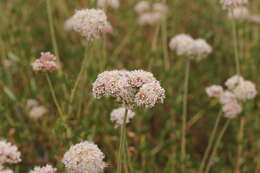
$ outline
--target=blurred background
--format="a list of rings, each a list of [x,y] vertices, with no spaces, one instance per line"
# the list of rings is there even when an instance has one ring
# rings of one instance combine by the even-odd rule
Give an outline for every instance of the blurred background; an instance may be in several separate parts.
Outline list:
[[[92,85],[98,74],[106,70],[121,69],[142,69],[152,72],[166,90],[166,97],[164,105],[158,105],[151,109],[135,109],[136,115],[127,128],[129,149],[132,162],[132,171],[138,173],[169,173],[180,172],[180,145],[182,102],[183,86],[186,60],[168,49],[169,62],[165,62],[163,31],[162,26],[140,26],[137,20],[138,16],[133,9],[138,0],[122,0],[119,9],[107,9],[108,19],[113,27],[113,33],[106,36],[106,59],[103,59],[102,39],[91,43],[92,50],[86,49],[86,45],[79,34],[65,31],[64,22],[74,14],[75,9],[96,8],[96,0],[55,0],[51,1],[52,12],[59,53],[64,73],[60,75],[56,72],[49,74],[57,96],[63,108],[67,111],[68,105],[72,106],[65,123],[71,128],[71,135],[66,135],[66,128],[58,113],[54,103],[44,74],[32,72],[31,63],[40,56],[40,52],[47,51],[54,52],[52,45],[52,38],[50,32],[45,0],[0,0],[0,7],[0,79],[1,96],[0,101],[0,138],[5,139],[17,145],[22,154],[23,161],[19,164],[12,166],[17,172],[27,172],[36,165],[54,164],[63,172],[63,167],[60,161],[69,146],[84,140],[93,140],[106,155],[106,161],[109,165],[105,172],[114,172],[116,165],[116,153],[118,149],[119,131],[110,120],[110,112],[121,105],[109,99],[95,100],[91,93]],[[180,33],[187,33],[196,38],[204,38],[213,48],[213,53],[200,62],[192,61],[188,99],[187,134],[187,172],[196,172],[206,147],[208,139],[217,115],[220,109],[220,105],[208,97],[205,92],[205,87],[214,84],[223,85],[226,79],[235,74],[235,65],[233,48],[231,22],[218,0],[164,0],[170,11],[165,25],[167,30],[166,34],[167,44],[172,37]],[[259,173],[260,169],[260,100],[258,95],[255,100],[245,104],[243,113],[232,121],[223,138],[212,172],[228,173],[234,171],[240,118],[245,116],[244,140],[240,141],[243,145],[241,173]],[[242,77],[255,82],[259,93],[260,79],[260,24],[248,21],[237,21],[241,70]],[[85,71],[73,103],[69,103],[68,93],[72,89],[85,55],[88,57],[88,67]],[[26,106],[29,99],[34,99],[45,108],[46,112],[43,116],[37,119],[30,117],[30,112]],[[249,2],[248,8],[251,14],[260,15],[260,1],[253,0]],[[221,118],[221,127],[226,119]],[[157,40],[154,40],[156,31],[158,33]]]

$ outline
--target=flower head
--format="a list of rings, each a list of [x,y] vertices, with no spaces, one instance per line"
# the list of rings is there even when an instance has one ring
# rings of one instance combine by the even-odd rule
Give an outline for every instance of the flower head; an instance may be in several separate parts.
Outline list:
[[[234,102],[230,102],[225,104],[222,106],[222,110],[224,114],[225,117],[228,118],[235,118],[240,112],[241,114],[242,109],[241,105],[239,105],[235,100]]]
[[[233,76],[230,78],[225,82],[225,86],[230,90],[233,90],[239,83],[244,81],[244,78],[238,75],[234,75],[236,76]]]
[[[120,3],[119,0],[99,0],[97,1],[97,5],[99,8],[103,8],[110,7],[114,9],[120,8],[119,7]]]
[[[105,157],[103,153],[98,147],[98,146],[93,143],[86,141],[82,142],[70,147],[70,149],[65,153],[62,161],[64,164],[67,170],[71,173],[99,173],[103,172],[104,168],[106,167],[106,163],[103,160]]]
[[[124,123],[124,119],[126,108],[122,107],[115,109],[111,112],[110,117],[111,115],[111,120],[113,123],[114,121],[116,125],[115,126],[116,128]],[[135,115],[135,113],[131,110],[127,109],[129,110],[127,110],[126,123],[129,123],[130,122],[130,118],[131,120]]]
[[[13,171],[11,169],[5,168],[1,165],[0,166],[0,173],[13,173]]]
[[[26,105],[26,109],[28,110],[39,105],[38,101],[34,99],[28,99]]]
[[[29,113],[29,117],[35,119],[37,119],[41,117],[48,112],[48,109],[46,107],[42,106],[36,106],[32,107],[32,108]]]
[[[32,64],[32,66],[33,70],[39,72],[37,71],[42,72],[49,72],[56,71],[58,69],[58,65],[56,61],[56,56],[55,56],[49,52],[42,52],[40,58],[35,60]]]
[[[218,85],[213,85],[211,86],[206,88],[206,92],[209,97],[213,97],[218,98],[222,95],[223,91],[223,87]]]
[[[245,7],[235,7],[237,8],[233,8],[229,10],[228,16],[230,19],[239,20],[245,20],[249,18],[249,12],[247,8]]]
[[[149,11],[151,9],[151,5],[148,1],[144,0],[143,1],[139,1],[136,5],[135,7],[135,11],[139,14],[142,14]]]
[[[212,48],[205,40],[201,39],[198,39],[194,41],[193,45],[193,49],[192,53],[195,58],[196,56],[198,60],[203,59],[201,58],[205,57],[212,52]]]
[[[260,24],[260,15],[250,15],[248,18],[249,21],[256,24]]]
[[[226,91],[222,93],[219,98],[220,103],[224,105],[225,104],[232,102],[235,102],[236,101],[236,97],[233,93],[229,91]]]
[[[43,167],[38,167],[38,166],[34,168],[34,169],[29,172],[30,173],[55,173],[57,169],[52,167],[51,165],[47,165]]]
[[[102,33],[104,33],[104,31],[108,24],[107,17],[104,11],[100,9],[85,9],[81,10],[77,10],[73,16],[72,17],[70,22],[71,22],[73,30],[79,33],[88,40],[94,40],[99,38]]]
[[[178,56],[191,56],[193,52],[194,41],[192,37],[190,35],[184,34],[180,34],[174,37],[170,40],[169,46],[171,50],[175,50]]]
[[[153,106],[157,103],[163,103],[165,98],[165,91],[160,85],[158,81],[157,82],[153,82],[144,84],[140,89],[138,93],[136,95],[135,100],[137,105],[140,106],[144,106],[148,108],[155,107]]]
[[[8,142],[2,140],[1,142],[0,140],[0,165],[6,163],[17,163],[21,162],[21,154],[18,150],[17,147]]]
[[[233,90],[233,92],[237,98],[238,99],[242,101],[249,100],[255,98],[256,94],[257,94],[257,90],[256,89],[255,84],[250,81],[243,81],[239,83]]]
[[[220,2],[222,5],[224,9],[229,9],[243,6],[247,4],[248,2],[248,0],[220,0]]]
[[[137,98],[137,95],[144,93],[146,88],[154,91],[149,92],[156,96],[154,104],[161,102],[164,98],[164,89],[161,88],[159,83],[154,77],[151,73],[141,70],[128,71],[124,70],[114,70],[110,71],[106,71],[98,75],[97,79],[93,84],[93,96],[98,99],[104,96],[111,96],[115,98],[125,106],[130,108],[136,105],[141,106],[145,105],[140,103],[140,99]],[[150,93],[145,93],[148,94]],[[150,106],[145,106],[148,107]]]

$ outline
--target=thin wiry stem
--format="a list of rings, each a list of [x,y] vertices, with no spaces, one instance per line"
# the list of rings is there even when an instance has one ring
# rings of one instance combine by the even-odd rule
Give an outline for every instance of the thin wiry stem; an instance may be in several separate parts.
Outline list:
[[[212,132],[211,132],[209,141],[205,152],[201,163],[199,168],[199,172],[197,173],[202,173],[203,170],[205,165],[205,162],[208,157],[213,144],[214,139],[215,139],[217,128],[219,124],[221,116],[222,116],[222,112],[220,110],[219,112],[213,128]]]
[[[117,169],[117,173],[122,173],[122,165],[124,160],[123,155],[124,153],[125,155],[124,151],[125,141],[126,134],[125,136],[126,130],[126,121],[128,110],[129,109],[125,109],[124,120],[123,124],[121,125],[120,138],[119,152],[118,154]]]
[[[186,63],[185,75],[184,88],[183,102],[182,113],[183,111],[182,118],[182,126],[181,143],[181,158],[183,161],[186,157],[186,126],[187,110],[188,94],[189,82],[190,68],[190,64],[191,62],[189,58]],[[186,171],[185,170],[185,166],[183,162],[182,164],[182,172]]]
[[[167,71],[169,68],[169,60],[168,49],[167,34],[167,19],[164,19],[162,25],[162,41],[163,49],[164,61],[164,65]]]
[[[240,173],[241,158],[243,146],[242,142],[243,140],[244,135],[243,131],[244,133],[245,117],[241,117],[240,120],[239,132],[238,137],[238,142],[237,153],[236,164],[235,173]]]
[[[54,28],[54,25],[52,12],[50,0],[46,0],[46,4],[48,19],[50,31],[52,43],[52,45],[55,55],[57,58],[58,62],[60,66],[59,70],[60,69],[61,71],[62,67],[61,69],[61,64],[59,54],[57,42],[56,36]]]
[[[240,66],[239,59],[238,50],[238,46],[237,31],[236,24],[235,20],[232,20],[232,24],[233,40],[234,52],[235,56],[236,70],[237,75],[240,75]]]
[[[229,118],[225,123],[217,139],[212,151],[211,155],[210,155],[208,163],[206,167],[205,173],[208,173],[213,163],[214,158],[216,154],[218,148],[220,144],[220,142],[229,124],[231,120]]]

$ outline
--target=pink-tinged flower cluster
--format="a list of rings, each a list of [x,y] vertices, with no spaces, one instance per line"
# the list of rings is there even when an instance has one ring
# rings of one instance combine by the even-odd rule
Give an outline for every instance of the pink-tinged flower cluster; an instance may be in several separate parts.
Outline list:
[[[115,122],[115,128],[116,128],[123,124],[124,122],[126,108],[125,107],[121,107],[116,109],[115,109],[111,112],[110,117],[111,121],[114,122]],[[126,119],[125,123],[129,123],[130,122],[130,118],[131,120],[135,115],[135,114],[132,110],[128,109],[127,112]]]
[[[32,64],[32,67],[34,71],[39,72],[50,72],[58,70],[59,67],[57,62],[56,60],[56,56],[52,54],[49,52],[42,52],[40,58],[35,60]]]
[[[16,146],[15,146],[10,143],[3,140],[1,141],[0,142],[0,165],[6,163],[17,163],[21,162],[21,154],[18,150]]]
[[[249,21],[256,24],[260,24],[260,15],[258,15],[252,14],[254,15],[250,15],[248,18]]]
[[[167,16],[168,12],[168,8],[165,4],[161,3],[157,2],[159,3],[150,4],[150,2],[146,1],[141,1],[137,3],[135,7],[135,10],[139,16],[138,23],[141,25],[155,25],[161,23]]]
[[[242,111],[242,107],[241,105],[244,101],[253,99],[255,98],[257,94],[257,90],[256,89],[255,84],[250,81],[246,80],[245,81],[243,77],[236,75],[230,78],[225,82],[225,86],[228,88],[224,91],[222,87],[217,85],[213,85],[209,87],[206,88],[206,93],[207,93],[209,97],[214,97],[218,99],[222,106],[222,111],[224,112],[224,116],[228,118],[235,118]]]
[[[184,34],[178,34],[178,35],[172,38],[169,43],[169,46],[171,50],[176,51],[176,54],[179,56],[185,56],[191,58],[195,58],[196,60],[200,60],[205,57],[212,52],[212,48],[206,41],[202,39],[198,39],[194,40],[190,35]]]
[[[29,172],[30,173],[55,173],[57,169],[52,167],[51,165],[45,165],[47,166],[40,167],[38,166],[34,168],[34,169]]]
[[[48,112],[48,110],[45,106],[39,105],[38,101],[34,99],[28,99],[27,102],[26,107],[26,111],[28,111],[28,114],[30,118],[34,119],[38,119],[40,118]]]
[[[228,17],[231,19],[236,20],[247,20],[249,17],[249,12],[248,8],[244,7],[235,7],[237,8],[230,9],[228,13]]]
[[[222,5],[224,9],[230,9],[238,7],[240,7],[244,6],[248,4],[248,0],[220,0],[220,2]]]
[[[107,18],[107,17],[104,11],[100,9],[84,9],[82,10],[77,10],[73,16],[69,19],[65,25],[66,26],[65,28],[71,29],[81,34],[87,41],[94,40],[100,38],[101,34],[106,33],[109,27],[111,30],[111,25],[108,23]]]
[[[106,164],[103,160],[104,160],[105,156],[102,151],[98,148],[98,146],[91,142],[85,141],[72,146],[71,146],[69,150],[65,153],[62,161],[69,173],[102,173],[104,169],[107,165]]]
[[[163,103],[165,96],[165,91],[160,85],[159,81],[156,80],[152,73],[141,70],[128,71],[124,70],[114,70],[110,71],[106,71],[98,75],[97,79],[93,84],[93,93],[94,97],[99,99],[104,96],[110,96],[116,98],[116,100],[120,102],[125,106],[131,108],[134,106],[142,106],[150,108],[154,106],[157,103]]]

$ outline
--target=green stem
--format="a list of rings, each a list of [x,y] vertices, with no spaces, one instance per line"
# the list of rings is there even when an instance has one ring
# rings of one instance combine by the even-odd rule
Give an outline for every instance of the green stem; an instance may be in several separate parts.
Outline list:
[[[164,61],[164,65],[167,71],[169,68],[169,60],[168,49],[167,34],[167,19],[164,19],[163,23],[162,24],[162,41],[163,49]]]
[[[218,115],[216,120],[212,131],[210,135],[209,143],[208,144],[204,155],[201,163],[199,169],[198,173],[202,173],[203,170],[205,165],[205,162],[209,155],[209,153],[212,147],[214,139],[215,139],[217,128],[219,124],[221,116],[222,116],[221,111],[219,111]]]
[[[241,117],[240,119],[240,123],[238,136],[237,143],[238,141],[237,153],[236,164],[235,173],[240,173],[241,162],[241,158],[243,146],[242,144],[244,135],[245,118],[246,117]]]
[[[183,102],[183,106],[182,111],[183,111],[182,118],[182,126],[181,143],[181,159],[184,160],[186,156],[186,123],[187,111],[188,93],[189,83],[190,65],[191,61],[189,58],[186,63],[185,79],[184,88]],[[182,172],[186,171],[185,170],[185,167],[183,162],[182,164]]]
[[[120,139],[119,152],[118,156],[117,169],[117,173],[122,173],[122,168],[123,160],[124,160],[123,158],[125,153],[124,152],[125,141],[126,135],[125,136],[126,130],[125,131],[126,127],[126,119],[127,117],[128,109],[125,109],[124,120],[123,124],[121,126]]]
[[[216,154],[218,148],[220,144],[220,142],[229,124],[231,120],[232,119],[228,119],[225,123],[218,137],[214,146],[208,162],[208,164],[207,164],[205,173],[208,173],[213,163],[214,158]]]
[[[236,24],[235,20],[232,20],[232,24],[233,40],[234,52],[235,56],[236,70],[237,75],[240,75],[240,65],[239,61],[238,48],[238,44],[237,33]]]
[[[54,25],[52,12],[50,0],[46,0],[46,5],[48,17],[49,27],[51,36],[52,44],[53,49],[56,57],[57,57],[58,62],[60,66],[59,70],[60,69],[61,71],[62,67],[61,69],[61,64],[59,54],[57,42],[56,36],[54,28]]]

